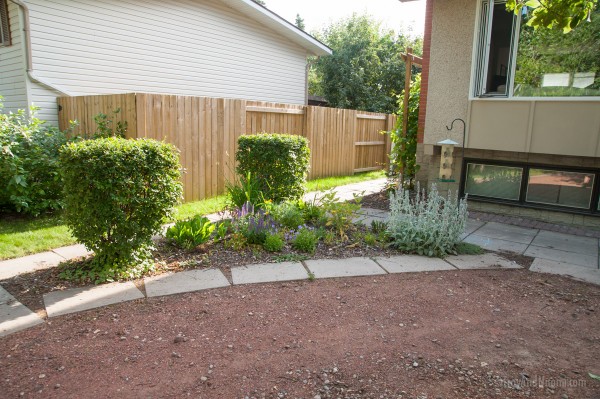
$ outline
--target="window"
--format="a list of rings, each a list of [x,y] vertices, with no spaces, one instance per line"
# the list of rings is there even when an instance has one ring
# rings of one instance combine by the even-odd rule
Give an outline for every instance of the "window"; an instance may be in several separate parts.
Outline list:
[[[513,47],[515,40],[517,18],[513,13],[506,10],[505,2],[499,1],[484,1],[482,8],[477,66],[477,78],[475,89],[475,96],[508,96],[511,80]]]
[[[506,202],[539,207],[551,207],[596,213],[600,212],[600,170],[566,170],[557,168],[523,164],[496,164],[486,161],[465,160],[461,191],[473,198],[482,200]]]
[[[0,0],[0,47],[4,46],[8,46],[11,44],[10,35],[10,28],[8,10],[7,4],[7,0]]]
[[[526,201],[537,203],[563,206],[586,209],[590,208],[592,194],[592,190],[595,178],[594,174],[590,173],[582,173],[532,168],[529,172],[528,186],[527,190]]]
[[[570,33],[565,34],[561,31],[547,30],[535,30],[527,25],[528,15],[525,7],[521,16],[515,16],[513,12],[507,11],[504,1],[483,0],[481,10],[479,35],[475,64],[474,96],[485,97],[533,97],[600,96],[600,12],[600,8],[593,12],[589,22],[584,22]]]
[[[467,163],[467,176],[464,193],[471,195],[511,200],[518,200],[520,195],[520,189],[523,173],[523,168],[481,164],[477,163]]]

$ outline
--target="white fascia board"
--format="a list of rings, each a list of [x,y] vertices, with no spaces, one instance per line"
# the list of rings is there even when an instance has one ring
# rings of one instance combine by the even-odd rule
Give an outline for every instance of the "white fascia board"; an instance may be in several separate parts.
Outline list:
[[[280,34],[293,42],[306,49],[310,54],[318,56],[332,55],[332,50],[327,46],[275,13],[251,0],[221,0],[222,2]]]

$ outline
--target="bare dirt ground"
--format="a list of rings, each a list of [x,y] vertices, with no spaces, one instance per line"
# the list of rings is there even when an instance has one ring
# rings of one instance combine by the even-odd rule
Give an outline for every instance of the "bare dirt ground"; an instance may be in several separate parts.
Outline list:
[[[0,397],[89,398],[179,397],[213,398],[600,398],[600,382],[588,377],[588,372],[600,375],[600,288],[559,277],[531,273],[525,270],[455,271],[242,286],[138,301],[56,318],[46,324],[0,339]]]

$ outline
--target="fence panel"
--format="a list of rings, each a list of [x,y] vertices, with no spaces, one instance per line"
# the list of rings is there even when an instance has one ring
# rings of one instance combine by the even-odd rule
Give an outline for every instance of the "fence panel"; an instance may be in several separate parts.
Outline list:
[[[223,193],[227,182],[233,182],[235,178],[235,155],[238,137],[243,134],[254,134],[263,132],[297,134],[308,138],[311,151],[311,169],[309,178],[352,174],[357,171],[381,169],[386,162],[390,147],[389,139],[379,131],[392,129],[396,116],[352,110],[229,99],[140,93],[71,97],[58,98],[60,129],[68,128],[69,120],[79,120],[79,126],[74,130],[75,134],[92,133],[96,130],[95,115],[102,113],[109,115],[116,123],[120,121],[128,123],[127,137],[134,138],[146,137],[173,143],[180,151],[181,164],[185,171],[183,177],[185,201],[199,200]],[[119,114],[111,114],[114,109],[120,109]]]

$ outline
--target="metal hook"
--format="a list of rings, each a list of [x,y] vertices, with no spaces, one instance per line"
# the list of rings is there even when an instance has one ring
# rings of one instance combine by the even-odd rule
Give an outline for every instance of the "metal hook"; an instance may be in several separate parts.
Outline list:
[[[464,120],[460,118],[456,118],[451,122],[450,126],[446,126],[446,129],[449,131],[453,130],[454,122],[459,121],[463,123],[463,131],[462,150],[462,158],[464,159],[465,148],[466,128],[466,124]]]

